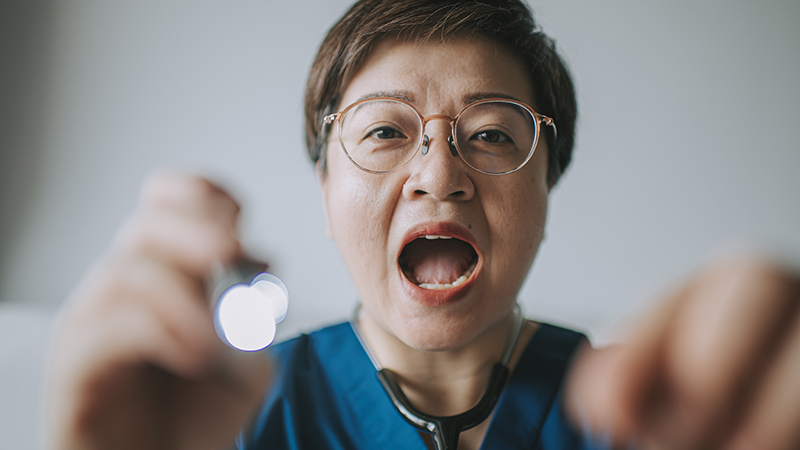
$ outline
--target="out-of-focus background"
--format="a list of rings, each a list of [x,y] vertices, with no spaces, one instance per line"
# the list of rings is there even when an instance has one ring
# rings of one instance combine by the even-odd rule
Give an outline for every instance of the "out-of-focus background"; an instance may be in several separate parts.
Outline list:
[[[37,438],[36,422],[41,368],[47,334],[57,308],[88,266],[103,253],[119,224],[134,206],[141,181],[154,169],[167,168],[206,174],[227,186],[243,203],[243,234],[251,252],[268,258],[291,291],[290,314],[279,332],[286,337],[349,317],[357,296],[332,243],[326,239],[316,179],[302,147],[301,99],[307,68],[326,30],[348,5],[350,0],[201,2],[152,0],[136,2],[9,0],[0,4],[0,449],[34,448]],[[800,253],[800,3],[795,0],[724,0],[653,2],[630,0],[541,0],[532,4],[542,28],[554,38],[573,71],[579,98],[580,116],[574,164],[552,195],[547,237],[520,300],[528,316],[585,330],[600,343],[613,340],[618,328],[680,278],[718,252],[735,245],[756,244],[796,258]]]

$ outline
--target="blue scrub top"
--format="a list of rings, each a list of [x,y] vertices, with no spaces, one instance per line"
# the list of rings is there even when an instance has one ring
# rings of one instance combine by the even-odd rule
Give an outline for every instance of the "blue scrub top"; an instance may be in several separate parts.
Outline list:
[[[277,345],[271,349],[275,370],[271,388],[249,434],[245,433],[239,447],[243,450],[287,449],[296,450],[334,449],[395,450],[426,450],[426,446],[417,429],[406,422],[394,407],[378,380],[375,369],[349,323],[342,323]],[[546,450],[599,449],[596,444],[585,442],[564,416],[560,401],[562,382],[573,352],[585,338],[582,334],[542,323],[529,343],[498,403],[481,449],[537,449]]]

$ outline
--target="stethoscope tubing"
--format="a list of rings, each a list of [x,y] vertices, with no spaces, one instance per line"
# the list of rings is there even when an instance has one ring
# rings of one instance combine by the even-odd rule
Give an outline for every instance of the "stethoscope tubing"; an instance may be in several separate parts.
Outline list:
[[[461,432],[475,427],[487,419],[492,413],[510,376],[508,365],[525,321],[517,304],[514,309],[514,325],[502,357],[501,361],[494,365],[485,391],[478,403],[468,411],[452,416],[435,416],[426,414],[415,408],[404,394],[394,373],[389,368],[383,368],[364,338],[358,324],[360,305],[358,305],[351,321],[351,325],[359,341],[376,369],[378,379],[389,397],[393,405],[405,420],[415,427],[432,435],[436,450],[456,450]]]

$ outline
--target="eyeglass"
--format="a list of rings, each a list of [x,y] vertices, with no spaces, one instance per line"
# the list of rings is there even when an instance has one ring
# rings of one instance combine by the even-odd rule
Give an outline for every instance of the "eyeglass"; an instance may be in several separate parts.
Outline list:
[[[453,157],[459,155],[468,166],[481,173],[495,175],[508,174],[521,168],[531,159],[538,141],[541,123],[556,129],[553,119],[537,113],[524,103],[515,100],[495,98],[483,99],[470,103],[454,117],[441,114],[423,116],[409,103],[398,98],[378,97],[358,101],[346,107],[340,112],[326,116],[323,123],[329,125],[338,120],[339,141],[344,151],[353,163],[364,171],[380,174],[393,172],[403,167],[412,160],[420,149],[423,155],[427,154],[429,139],[424,130],[427,123],[435,119],[447,120],[451,127],[451,135],[447,140]]]

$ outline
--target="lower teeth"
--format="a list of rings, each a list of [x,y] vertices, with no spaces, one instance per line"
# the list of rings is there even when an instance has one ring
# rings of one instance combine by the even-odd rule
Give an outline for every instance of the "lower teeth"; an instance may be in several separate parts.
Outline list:
[[[419,286],[426,289],[437,290],[441,290],[450,288],[458,286],[463,283],[467,280],[467,275],[463,275],[451,283],[447,284],[427,283],[423,283],[419,284]]]
[[[464,283],[472,275],[478,263],[474,261],[466,270],[463,274],[451,283],[446,283],[442,284],[436,283],[419,283],[418,286],[425,289],[434,290],[442,290],[451,288],[456,287]]]

